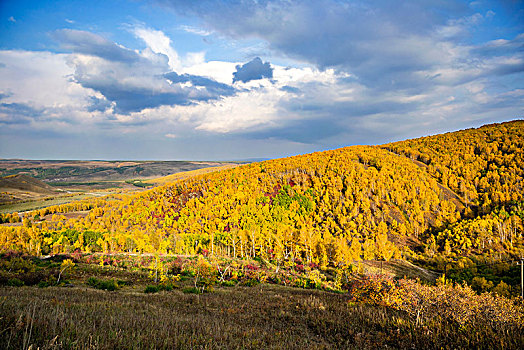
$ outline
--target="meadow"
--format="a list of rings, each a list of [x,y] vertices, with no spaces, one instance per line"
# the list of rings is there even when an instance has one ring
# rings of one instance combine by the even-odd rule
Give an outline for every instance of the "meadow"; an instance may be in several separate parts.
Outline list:
[[[447,348],[520,349],[524,344],[524,309],[519,301],[495,296],[489,293],[477,295],[469,287],[446,285],[436,286],[390,278],[384,275],[363,276],[355,272],[340,290],[325,290],[321,285],[305,284],[299,289],[292,283],[284,286],[272,277],[275,271],[258,265],[256,261],[229,261],[226,265],[235,267],[224,275],[224,266],[215,265],[217,260],[198,257],[160,258],[166,262],[159,265],[154,256],[97,256],[76,257],[58,256],[48,259],[15,256],[2,256],[0,275],[0,332],[3,349],[33,348],[48,349],[112,349],[121,348],[150,349],[195,349],[330,349],[415,348],[434,349]],[[209,271],[212,278],[199,288],[205,280],[202,266],[214,266]],[[290,268],[296,278],[307,274]],[[18,283],[9,278],[9,274],[20,277]],[[155,268],[162,270],[155,277]]]

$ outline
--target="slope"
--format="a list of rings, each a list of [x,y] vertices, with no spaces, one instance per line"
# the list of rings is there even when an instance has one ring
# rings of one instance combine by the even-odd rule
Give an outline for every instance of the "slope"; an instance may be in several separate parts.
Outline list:
[[[235,163],[229,163],[229,164],[213,166],[206,168],[177,172],[173,174],[143,181],[144,183],[156,185],[163,185],[175,182],[176,181],[181,180],[199,175],[223,170],[233,168],[240,165]]]
[[[379,147],[356,146],[251,164],[180,180],[132,196],[122,195],[100,200],[46,209],[45,214],[64,212],[82,207],[91,209],[88,216],[74,220],[60,220],[33,225],[31,230],[2,228],[0,246],[16,250],[67,251],[75,248],[91,251],[116,251],[166,253],[190,255],[198,253],[266,261],[278,266],[294,261],[326,267],[343,268],[360,261],[402,258],[441,269],[447,265],[470,266],[476,256],[488,261],[505,257],[511,258],[523,253],[523,226],[524,212],[522,184],[524,125],[522,121],[507,123],[390,144]],[[78,239],[82,232],[96,233],[96,240]],[[55,232],[50,236],[43,240],[44,232]]]
[[[36,198],[48,195],[52,195],[60,192],[56,189],[39,180],[29,176],[21,174],[16,175],[12,175],[0,178],[0,191],[2,194],[0,197],[0,203],[2,203],[26,199]]]

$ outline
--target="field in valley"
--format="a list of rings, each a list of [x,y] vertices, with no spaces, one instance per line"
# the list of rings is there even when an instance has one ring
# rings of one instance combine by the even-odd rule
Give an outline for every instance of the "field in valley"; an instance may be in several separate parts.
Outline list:
[[[9,213],[35,210],[55,205],[65,204],[77,200],[86,199],[90,196],[99,197],[110,193],[129,192],[135,192],[161,184],[178,179],[187,178],[201,174],[235,167],[239,163],[178,161],[72,161],[0,160],[0,213]]]

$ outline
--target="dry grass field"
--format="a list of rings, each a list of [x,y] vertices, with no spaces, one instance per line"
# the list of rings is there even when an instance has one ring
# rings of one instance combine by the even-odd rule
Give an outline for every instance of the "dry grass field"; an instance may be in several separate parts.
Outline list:
[[[510,318],[504,323],[475,319],[465,323],[457,323],[457,319],[445,317],[454,303],[432,316],[419,320],[415,315],[387,306],[356,302],[351,292],[332,292],[315,289],[305,289],[264,283],[247,286],[240,283],[229,286],[216,284],[212,291],[200,295],[193,292],[194,277],[187,275],[176,282],[168,289],[146,292],[155,285],[147,271],[142,269],[126,269],[96,264],[100,257],[94,257],[95,264],[78,263],[62,275],[62,282],[58,285],[41,281],[55,281],[62,266],[60,260],[34,260],[39,267],[16,260],[0,260],[3,265],[28,270],[18,275],[26,284],[41,280],[38,285],[16,287],[12,279],[0,286],[0,349],[262,349],[371,349],[382,348],[405,349],[521,349],[524,343],[524,324]],[[151,259],[146,256],[137,256],[133,259]],[[9,276],[12,272],[2,272],[2,276]]]
[[[221,165],[200,169],[188,171],[179,172],[174,174],[158,178],[146,180],[144,183],[152,184],[157,185],[161,185],[174,182],[180,180],[186,179],[191,177],[223,170],[230,169],[238,166],[242,164],[231,163],[229,164]]]

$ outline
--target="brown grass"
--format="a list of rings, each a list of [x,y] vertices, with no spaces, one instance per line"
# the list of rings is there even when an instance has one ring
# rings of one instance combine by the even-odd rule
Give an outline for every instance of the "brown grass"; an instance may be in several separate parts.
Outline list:
[[[524,343],[522,334],[495,334],[488,328],[474,332],[462,330],[445,323],[418,327],[402,312],[379,307],[348,304],[348,295],[288,288],[274,285],[262,285],[250,288],[244,287],[222,288],[212,293],[202,295],[184,294],[178,290],[149,295],[134,289],[112,292],[80,287],[68,288],[0,287],[0,348],[26,348],[31,345],[46,349],[114,349],[141,348],[200,349],[370,349],[379,347],[406,348],[494,348],[499,347],[518,348]]]
[[[219,166],[215,166],[207,168],[200,169],[188,171],[179,172],[174,174],[158,178],[143,181],[144,183],[148,183],[157,185],[161,185],[196,176],[209,173],[228,169],[236,167],[242,164],[230,163],[232,164],[227,164]]]
[[[384,274],[393,277],[401,278],[406,277],[415,279],[419,278],[423,281],[430,282],[434,282],[441,275],[439,274],[415,265],[405,260],[399,259],[392,259],[389,261],[385,261],[369,260],[360,262],[362,265],[363,273],[367,275],[376,274]]]

